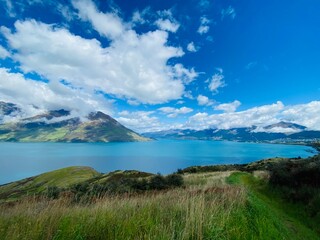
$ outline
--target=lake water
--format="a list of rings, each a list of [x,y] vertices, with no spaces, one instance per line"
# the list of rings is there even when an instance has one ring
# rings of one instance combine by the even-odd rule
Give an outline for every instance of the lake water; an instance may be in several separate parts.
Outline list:
[[[107,172],[117,170],[129,170],[131,169],[155,173],[159,172],[163,174],[174,172],[179,168],[183,168],[196,165],[228,164],[239,163],[246,163],[266,158],[275,157],[306,157],[314,154],[312,147],[288,145],[245,143],[221,141],[162,140],[161,141],[122,143],[0,143],[0,184],[2,184],[43,173],[49,171],[69,166],[89,166],[101,172]]]

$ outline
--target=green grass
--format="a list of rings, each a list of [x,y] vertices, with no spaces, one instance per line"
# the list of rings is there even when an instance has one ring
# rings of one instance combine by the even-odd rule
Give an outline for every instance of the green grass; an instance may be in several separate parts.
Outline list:
[[[303,207],[296,204],[292,204],[284,201],[279,193],[272,191],[266,182],[256,178],[251,173],[236,172],[228,177],[227,182],[231,184],[247,186],[249,192],[248,199],[248,207],[247,214],[252,215],[248,218],[253,220],[249,225],[260,235],[259,239],[320,239],[319,231],[317,234],[317,228],[308,224],[310,218],[305,213]],[[254,220],[258,218],[258,221]]]
[[[210,181],[204,185],[196,185],[160,192],[148,192],[144,194],[122,195],[97,199],[89,205],[73,204],[68,198],[64,197],[57,200],[37,199],[28,199],[9,208],[4,205],[0,206],[0,239],[130,239],[228,239],[232,238],[239,239],[236,235],[240,230],[235,224],[231,225],[230,219],[235,218],[239,207],[245,205],[246,191],[241,187],[214,187],[214,182]]]
[[[298,214],[304,210],[293,209],[293,205],[285,204],[278,193],[273,193],[264,180],[255,176],[264,177],[264,172],[255,173],[235,172],[230,171],[226,172],[209,172],[183,175],[185,185],[181,188],[170,188],[163,191],[146,191],[142,193],[129,193],[114,195],[94,196],[88,202],[75,203],[71,196],[64,195],[54,201],[44,197],[29,197],[15,203],[6,203],[0,204],[0,239],[10,240],[17,239],[129,239],[250,239],[320,239],[314,228],[302,220],[308,216]],[[62,186],[70,185],[72,181],[67,178],[75,175],[74,170],[79,173],[83,170],[85,176],[81,181],[89,177],[87,174],[89,169],[77,169],[71,168],[45,174],[31,180],[35,184],[44,183]],[[117,171],[107,174],[99,174],[92,171],[93,178],[85,180],[91,183],[97,182],[102,184],[123,179],[134,178],[142,179],[152,177],[152,175],[135,171]]]
[[[50,186],[56,186],[60,188],[64,188],[72,186],[74,184],[82,182],[102,175],[90,167],[68,167],[65,168],[42,174],[38,176],[26,179],[8,184],[0,186],[0,201],[10,201],[14,200],[19,199],[27,195],[31,195],[40,193],[46,190]]]

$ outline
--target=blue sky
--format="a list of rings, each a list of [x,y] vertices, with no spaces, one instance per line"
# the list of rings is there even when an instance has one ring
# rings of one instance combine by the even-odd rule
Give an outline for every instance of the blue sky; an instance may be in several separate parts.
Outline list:
[[[320,2],[316,0],[278,1],[233,0],[139,1],[124,1],[62,0],[58,1],[22,0],[0,0],[0,100],[15,103],[23,109],[21,116],[11,116],[21,118],[48,110],[65,108],[71,111],[73,116],[85,117],[91,111],[100,110],[109,114],[125,125],[139,132],[152,131],[174,128],[221,128],[262,126],[282,121],[289,121],[304,125],[311,129],[320,129],[320,14]]]

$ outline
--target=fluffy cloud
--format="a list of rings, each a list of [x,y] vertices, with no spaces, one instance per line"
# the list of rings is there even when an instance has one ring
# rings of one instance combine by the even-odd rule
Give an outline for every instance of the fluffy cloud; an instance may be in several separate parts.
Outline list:
[[[206,96],[200,94],[200,96],[199,94],[197,98],[198,104],[198,105],[203,106],[209,106],[213,104],[213,101],[209,100],[210,99]]]
[[[111,107],[110,104],[100,95],[93,96],[79,89],[73,89],[61,83],[52,82],[47,83],[26,79],[21,73],[13,73],[4,68],[0,68],[0,92],[1,94],[0,101],[11,102],[17,104],[22,110],[20,117],[27,117],[44,112],[47,110],[65,109],[71,111],[78,116],[85,116],[94,109],[97,111],[99,110],[110,114]]]
[[[144,19],[144,15],[146,15],[149,10],[147,7],[146,10],[145,8],[142,12],[138,11],[135,11],[133,14],[132,19],[131,21],[133,25],[139,24],[143,24],[147,22],[145,18]]]
[[[168,41],[168,32],[159,30],[138,34],[125,23],[115,13],[100,13],[92,1],[86,0],[73,1],[73,5],[78,9],[80,18],[90,22],[95,29],[104,37],[111,39],[110,46],[103,48],[97,39],[85,39],[71,33],[67,29],[31,20],[15,22],[15,33],[4,27],[0,28],[14,52],[13,59],[21,63],[21,68],[25,73],[36,72],[51,81],[59,81],[63,80],[75,87],[82,88],[88,92],[101,91],[119,98],[134,100],[138,102],[152,104],[161,103],[180,98],[184,92],[184,84],[193,80],[197,75],[194,69],[184,68],[182,64],[167,65],[168,59],[180,57],[184,54],[181,48],[169,46]]]
[[[263,126],[279,122],[279,113],[285,108],[282,102],[278,101],[278,102],[274,104],[257,107],[252,108],[244,111],[238,112],[228,112],[220,114],[215,114],[209,115],[206,113],[199,113],[195,115],[190,117],[188,122],[186,123],[186,127],[190,128],[199,129],[212,128],[227,129],[235,127],[250,127],[253,125],[259,126]]]
[[[211,127],[208,123],[208,118],[209,114],[204,112],[199,112],[201,113],[197,113],[189,118],[189,119],[186,123],[184,127],[184,128],[191,129],[197,129],[195,130],[205,129]]]
[[[209,30],[210,29],[209,24],[211,21],[207,18],[204,16],[203,15],[200,19],[200,25],[197,31],[200,35],[207,33]]]
[[[207,80],[209,81],[209,87],[210,91],[215,92],[213,93],[218,93],[218,89],[223,87],[226,86],[224,79],[224,74],[223,76],[222,71],[220,71],[220,72],[213,75],[211,79]]]
[[[172,32],[176,32],[180,26],[178,23],[170,21],[169,19],[159,19],[154,23],[162,30]]]
[[[5,48],[0,45],[0,59],[2,59],[6,58],[10,56],[10,54]]]
[[[169,107],[164,107],[157,109],[164,113],[169,115],[166,115],[170,118],[174,118],[181,114],[185,114],[189,113],[193,111],[193,109],[186,107],[177,108]]]
[[[157,117],[151,116],[154,112],[152,111],[139,111],[131,112],[127,111],[123,111],[118,114],[120,116],[115,119],[118,121],[122,124],[131,129],[140,133],[151,131],[159,131],[163,129],[162,125]]]
[[[238,127],[250,127],[254,125],[261,129],[264,126],[277,123],[281,121],[286,121],[302,125],[313,130],[320,130],[320,101],[314,101],[304,104],[285,106],[282,102],[278,101],[277,103],[251,108],[247,110],[238,112],[228,112],[220,114],[214,114],[210,115],[207,113],[198,113],[190,117],[184,128],[202,129],[209,128],[228,129]],[[281,129],[282,133],[285,130]]]
[[[175,78],[182,80],[185,84],[189,84],[190,83],[198,77],[198,73],[193,69],[195,68],[188,69],[184,68],[182,64],[175,64],[173,67],[173,73],[172,77]]]
[[[288,121],[303,125],[311,129],[315,129],[320,130],[320,101],[312,101],[312,102],[305,104],[300,104],[286,107],[284,111],[281,112],[280,117],[285,120]]]
[[[82,20],[90,22],[94,28],[96,30],[102,35],[107,37],[111,39],[114,39],[120,36],[124,33],[125,29],[125,27],[120,18],[114,13],[105,13],[99,12],[95,5],[94,4],[91,0],[81,0],[79,1],[73,0],[72,3],[75,8],[79,10],[79,16]]]
[[[155,21],[155,25],[156,25],[162,30],[172,32],[174,33],[179,29],[180,25],[177,21],[173,16],[172,12],[169,8],[169,10],[157,11],[159,17],[160,17],[159,19]]]
[[[220,104],[214,107],[215,110],[221,110],[228,113],[231,112],[235,112],[237,108],[241,105],[241,102],[237,100],[234,101],[230,103],[226,103]]]
[[[198,49],[196,48],[193,42],[190,42],[187,46],[187,50],[190,52],[197,52]]]

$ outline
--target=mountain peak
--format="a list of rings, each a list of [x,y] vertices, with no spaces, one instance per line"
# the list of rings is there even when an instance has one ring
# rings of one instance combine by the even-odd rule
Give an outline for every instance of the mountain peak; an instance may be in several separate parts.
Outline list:
[[[106,122],[118,123],[117,121],[108,115],[100,111],[96,111],[98,112],[92,112],[88,115],[88,119],[92,121],[98,120]]]
[[[0,115],[9,115],[15,112],[19,112],[20,110],[20,108],[16,105],[12,103],[8,103],[6,102],[0,101]]]
[[[53,117],[51,118],[56,117],[61,117],[70,115],[70,111],[63,109],[59,109],[61,110],[55,110],[49,111],[48,116]]]
[[[264,129],[269,130],[277,128],[289,129],[298,130],[305,130],[306,128],[306,127],[301,125],[289,122],[282,121],[278,123],[265,126]]]
[[[34,116],[35,117],[28,118],[14,124],[0,124],[0,130],[3,134],[0,134],[0,141],[43,142],[103,142],[126,141],[148,141],[149,139],[143,137],[131,130],[125,127],[108,115],[98,111],[98,112],[91,113],[87,116],[88,120],[84,121],[77,117],[72,116],[69,111],[62,109],[58,110],[53,110],[46,113]]]

